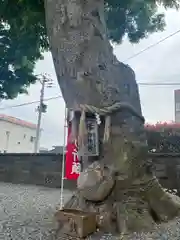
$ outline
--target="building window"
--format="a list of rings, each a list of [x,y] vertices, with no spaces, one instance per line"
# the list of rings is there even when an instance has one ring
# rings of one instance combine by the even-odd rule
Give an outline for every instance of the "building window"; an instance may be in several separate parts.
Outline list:
[[[6,135],[9,136],[10,132],[8,131],[6,131]]]
[[[30,138],[30,142],[34,142],[35,141],[35,137],[31,136]]]
[[[176,103],[175,108],[175,109],[177,112],[180,111],[180,103]]]

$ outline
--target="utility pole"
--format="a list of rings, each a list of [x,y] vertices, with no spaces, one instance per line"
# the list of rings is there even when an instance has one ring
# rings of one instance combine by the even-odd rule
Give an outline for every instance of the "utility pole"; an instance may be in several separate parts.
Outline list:
[[[38,113],[38,120],[37,124],[36,135],[34,149],[34,153],[38,153],[39,143],[40,138],[41,126],[42,113],[46,112],[46,108],[47,106],[43,103],[44,99],[44,94],[46,83],[48,83],[47,87],[50,88],[52,87],[52,79],[51,79],[44,74],[45,75],[41,75],[42,79],[39,79],[39,80],[41,84],[40,101],[40,103],[37,109]]]
[[[44,75],[41,83],[42,84],[40,96],[40,105],[39,105],[37,110],[38,112],[38,119],[36,133],[35,143],[34,148],[34,152],[36,153],[38,152],[39,142],[41,127],[42,112],[43,108],[44,93],[45,87],[45,85],[46,79]]]

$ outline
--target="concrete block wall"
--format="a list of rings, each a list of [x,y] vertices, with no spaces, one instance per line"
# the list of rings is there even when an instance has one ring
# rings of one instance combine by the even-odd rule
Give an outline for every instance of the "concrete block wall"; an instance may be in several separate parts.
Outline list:
[[[48,153],[33,154],[29,153],[15,153],[13,154],[0,154],[0,182],[8,182],[20,184],[25,184],[40,185],[48,187],[57,188],[61,188],[62,166],[62,154]],[[175,188],[180,190],[180,154],[165,154],[161,153],[159,154],[153,153],[149,155],[152,159],[155,167],[155,173],[163,187],[171,189]],[[70,180],[64,180],[64,188],[72,191],[76,189],[76,181]]]
[[[48,154],[44,153],[38,154],[23,153],[19,154],[0,154],[0,181],[5,182],[18,183],[24,184],[41,185],[49,187],[60,188],[61,184],[62,170],[62,155],[58,154]],[[74,190],[76,186],[76,181],[64,180],[64,188]]]

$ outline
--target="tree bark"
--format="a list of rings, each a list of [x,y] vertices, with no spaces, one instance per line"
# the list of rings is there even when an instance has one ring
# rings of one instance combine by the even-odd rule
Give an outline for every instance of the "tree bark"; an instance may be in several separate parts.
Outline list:
[[[125,234],[130,231],[137,231],[146,230],[152,227],[155,222],[167,220],[179,214],[180,204],[179,199],[174,200],[171,196],[164,192],[148,166],[147,147],[146,135],[144,129],[138,88],[133,70],[128,66],[118,61],[114,55],[109,41],[105,22],[104,11],[104,0],[45,0],[46,21],[51,50],[59,84],[65,101],[68,108],[76,109],[79,104],[88,104],[100,108],[106,107],[118,102],[126,103],[132,106],[136,109],[137,114],[134,114],[125,108],[112,114],[111,119],[111,133],[109,141],[102,145],[102,150],[98,159],[98,163],[111,169],[111,173],[115,182],[112,190],[101,203],[96,204],[95,202],[86,200],[83,195],[83,191],[78,191],[67,204],[66,207],[77,208],[84,210],[95,211],[104,216],[105,222],[97,220],[101,231],[118,232]],[[88,187],[94,192],[96,188]]]

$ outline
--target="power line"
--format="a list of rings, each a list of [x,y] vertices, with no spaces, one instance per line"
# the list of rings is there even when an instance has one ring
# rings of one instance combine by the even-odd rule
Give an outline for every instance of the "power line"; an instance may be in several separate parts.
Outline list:
[[[151,82],[153,83],[138,83],[138,85],[151,86],[176,86],[180,85],[180,83],[165,83],[163,82],[155,83]]]
[[[138,83],[138,85],[145,86],[180,86],[180,83],[165,83],[161,82],[163,83]],[[13,105],[1,108],[0,109],[0,110],[4,110],[18,107],[30,105],[41,102],[38,100],[34,101],[32,101],[21,104]],[[57,96],[44,99],[44,101],[49,101],[54,100],[59,98],[63,98],[62,97],[61,95]]]
[[[0,110],[4,110],[8,109],[13,108],[24,106],[30,105],[33,104],[41,102],[38,100],[34,101],[32,101],[21,104],[13,105],[1,108],[0,109]],[[48,101],[60,98],[62,98],[62,96],[60,95],[58,96],[44,99],[44,101]]]
[[[146,48],[131,56],[124,60],[123,62],[126,62],[138,56],[148,50],[158,45],[168,39],[179,33],[180,33],[180,29],[175,32],[162,39],[157,42],[153,44],[152,44]]]
[[[175,32],[171,34],[157,42],[153,44],[152,44],[146,48],[142,50],[135,54],[123,61],[124,62],[128,61],[138,56],[148,50],[158,45],[168,39],[179,33],[180,33],[180,29]],[[138,85],[145,86],[176,86],[180,85],[180,83],[138,83]],[[33,101],[21,104],[9,106],[1,108],[0,109],[1,110],[3,110],[13,108],[29,105],[41,102],[38,99],[37,101]],[[48,101],[60,98],[62,98],[62,96],[55,96],[57,97],[53,97],[44,99],[44,101]]]

